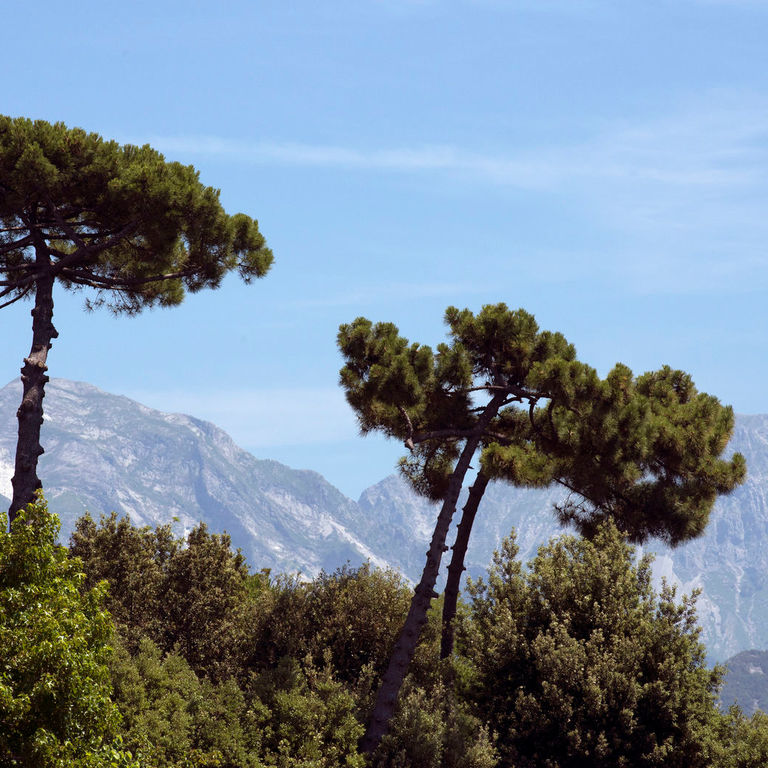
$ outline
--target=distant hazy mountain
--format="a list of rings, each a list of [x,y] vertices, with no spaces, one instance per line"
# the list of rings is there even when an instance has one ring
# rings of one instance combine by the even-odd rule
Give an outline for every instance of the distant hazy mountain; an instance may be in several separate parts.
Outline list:
[[[160,413],[123,397],[107,394],[87,384],[52,379],[47,388],[42,442],[46,450],[39,469],[51,508],[61,516],[65,541],[78,517],[87,509],[95,516],[113,510],[128,514],[138,525],[177,521],[179,533],[203,519],[213,530],[227,530],[253,566],[313,574],[366,559],[396,568],[414,580],[420,576],[437,509],[413,494],[399,478],[389,477],[365,491],[357,502],[346,497],[315,472],[294,470],[276,462],[259,460],[236,446],[220,428],[188,416]],[[654,571],[687,592],[700,587],[699,614],[711,658],[724,659],[745,649],[768,646],[768,416],[739,417],[731,448],[745,454],[750,475],[745,486],[718,502],[705,536],[674,551],[650,545],[657,557]],[[526,561],[557,529],[550,508],[560,496],[556,491],[524,491],[497,484],[488,489],[476,521],[466,563],[473,576],[484,573],[492,553],[513,526],[517,529],[521,557]],[[17,381],[0,390],[0,494],[9,496],[20,386]]]
[[[768,712],[768,651],[748,650],[740,653],[725,662],[727,669],[725,681],[720,697],[722,709],[725,709],[732,704],[738,704],[745,713],[751,715],[758,709]]]
[[[255,568],[266,567],[315,574],[322,568],[330,569],[349,559],[357,563],[366,558],[381,566],[383,561],[347,528],[359,518],[358,506],[314,472],[293,470],[275,461],[260,461],[235,445],[226,433],[212,424],[187,416],[155,411],[124,397],[107,394],[88,384],[54,379],[46,386],[45,417],[41,442],[46,450],[38,466],[50,507],[62,518],[62,540],[67,540],[77,518],[87,510],[95,517],[113,510],[129,515],[134,523],[154,525],[178,519],[177,530],[188,529],[202,519],[215,531],[227,530]],[[21,383],[13,382],[0,391],[0,494],[11,495],[12,459],[15,449],[16,425],[15,413],[21,394]]]

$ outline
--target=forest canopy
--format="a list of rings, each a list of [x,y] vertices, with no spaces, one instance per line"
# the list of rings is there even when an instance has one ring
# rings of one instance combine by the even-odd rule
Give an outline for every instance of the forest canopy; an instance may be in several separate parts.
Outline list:
[[[55,521],[40,502],[30,506],[0,539],[0,611],[4,617],[0,658],[6,670],[0,690],[0,719],[8,731],[13,717],[25,717],[30,726],[0,744],[3,765],[25,765],[21,757],[44,744],[53,766],[70,748],[65,723],[58,725],[48,704],[34,704],[37,719],[30,720],[29,675],[21,675],[30,644],[42,632],[57,632],[59,651],[35,656],[39,680],[61,680],[77,701],[85,689],[100,702],[79,725],[80,751],[66,765],[182,767],[197,766],[329,768],[337,766],[448,766],[452,768],[618,766],[762,766],[768,758],[768,722],[762,712],[749,719],[735,710],[723,714],[716,705],[723,669],[708,669],[695,618],[695,598],[652,590],[648,558],[636,563],[632,546],[608,523],[591,540],[563,535],[542,549],[528,569],[518,560],[513,538],[505,540],[485,578],[470,585],[472,600],[459,610],[455,658],[439,660],[440,611],[431,611],[390,730],[373,757],[362,756],[357,746],[378,682],[408,606],[410,589],[397,574],[364,566],[342,568],[307,582],[250,569],[225,537],[200,526],[178,540],[167,527],[137,528],[123,518],[80,519],[68,551],[54,543]],[[72,622],[55,630],[42,611],[8,623],[9,608],[33,592],[62,606],[70,600]],[[71,674],[75,657],[81,675],[74,689]]]

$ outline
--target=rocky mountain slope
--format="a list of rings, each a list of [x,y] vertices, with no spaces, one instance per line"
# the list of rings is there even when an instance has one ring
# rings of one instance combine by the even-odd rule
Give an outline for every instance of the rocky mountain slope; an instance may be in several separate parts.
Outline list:
[[[346,497],[316,473],[291,469],[274,461],[259,460],[236,446],[220,428],[189,416],[162,413],[82,383],[54,379],[48,384],[42,442],[46,449],[39,470],[51,508],[61,516],[65,541],[78,517],[87,509],[95,516],[114,510],[129,515],[136,524],[154,524],[174,520],[179,533],[203,519],[213,531],[227,530],[253,567],[300,572],[312,576],[322,568],[329,570],[349,560],[353,565],[369,558],[375,565],[395,567],[414,580],[420,575],[437,508],[414,495],[398,477],[389,477],[365,491],[357,502]],[[698,604],[705,642],[713,659],[723,659],[743,650],[768,645],[768,416],[739,417],[731,448],[745,454],[750,474],[746,485],[717,503],[705,536],[674,551],[652,544],[647,548],[656,554],[655,574],[679,586],[682,591],[703,590]],[[515,526],[522,559],[530,559],[540,544],[559,531],[550,509],[559,496],[556,491],[525,491],[497,484],[489,487],[476,521],[467,560],[471,575],[482,575],[501,539]],[[0,391],[0,494],[9,495],[20,384],[14,381]]]
[[[154,525],[178,519],[177,530],[189,529],[200,520],[216,531],[226,530],[254,567],[303,572],[311,575],[349,560],[357,563],[366,558],[380,566],[385,561],[355,537],[348,527],[358,516],[358,507],[315,472],[293,470],[275,461],[260,461],[234,444],[227,434],[210,423],[179,414],[165,414],[143,406],[127,398],[108,394],[84,383],[53,379],[46,387],[45,416],[41,441],[46,450],[38,466],[50,507],[62,519],[62,539],[66,542],[77,518],[87,510],[95,517],[113,510],[129,516],[134,523]],[[20,383],[13,382],[0,391],[0,493],[10,496],[16,431],[15,413],[21,394]]]

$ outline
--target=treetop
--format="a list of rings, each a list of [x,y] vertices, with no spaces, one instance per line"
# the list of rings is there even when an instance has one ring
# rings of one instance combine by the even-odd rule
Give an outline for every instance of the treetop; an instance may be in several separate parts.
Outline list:
[[[441,499],[463,441],[470,438],[495,395],[495,415],[481,433],[481,466],[488,476],[521,486],[542,487],[556,482],[573,493],[556,510],[561,520],[589,536],[605,518],[611,518],[636,542],[655,535],[673,545],[700,535],[706,525],[715,498],[743,482],[746,470],[742,455],[720,458],[733,431],[734,412],[710,395],[698,392],[689,374],[667,366],[638,376],[620,362],[602,379],[592,367],[578,360],[573,346],[561,334],[540,330],[532,314],[500,304],[483,306],[479,313],[448,307],[445,316],[450,341],[433,350],[401,337],[395,325],[360,318],[340,328],[339,345],[346,362],[341,371],[341,383],[364,431],[378,430],[403,441],[410,453],[401,460],[401,470],[417,491],[433,499]]]
[[[47,256],[49,273],[69,288],[92,287],[98,292],[94,304],[108,303],[114,311],[132,313],[152,304],[173,305],[181,301],[185,291],[217,286],[226,273],[235,269],[246,282],[266,274],[273,259],[258,228],[258,223],[245,214],[227,215],[219,200],[219,190],[202,185],[194,167],[168,161],[150,146],[121,145],[84,130],[38,120],[0,116],[0,297],[11,296],[11,302],[30,292],[42,269],[41,256]],[[105,300],[105,291],[117,291]]]

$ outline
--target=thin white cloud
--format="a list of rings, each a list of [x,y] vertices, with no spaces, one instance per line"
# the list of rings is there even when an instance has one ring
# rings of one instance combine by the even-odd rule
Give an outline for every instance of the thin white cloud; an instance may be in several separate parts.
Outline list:
[[[548,202],[555,218],[560,207],[570,216],[591,219],[598,230],[611,235],[613,254],[587,253],[579,264],[594,264],[602,278],[644,291],[762,290],[768,286],[768,216],[768,97],[741,91],[712,91],[677,105],[666,113],[629,121],[596,122],[579,128],[582,139],[483,152],[464,147],[443,145],[373,149],[298,143],[245,142],[213,137],[155,137],[151,142],[173,156],[205,155],[229,157],[243,163],[322,168],[358,173],[405,173],[439,184],[458,183],[478,195],[503,187],[560,198],[554,207]],[[318,302],[327,305],[351,304],[370,298],[365,288],[343,296],[329,297]],[[436,285],[432,295],[451,295],[452,285]],[[572,255],[560,265],[567,273]],[[554,259],[553,274],[562,272]]]
[[[633,124],[619,123],[594,127],[592,137],[586,141],[535,146],[515,151],[486,153],[452,145],[430,144],[416,147],[366,148],[294,142],[253,142],[210,136],[154,136],[148,142],[169,154],[229,157],[241,162],[360,171],[395,172],[417,174],[447,174],[526,189],[550,189],[573,183],[636,183],[703,188],[718,188],[763,183],[768,162],[768,103],[730,104],[714,93],[701,104],[695,104],[674,114]]]
[[[540,170],[513,159],[470,152],[448,145],[429,145],[413,148],[388,148],[367,150],[330,145],[318,145],[290,142],[246,142],[211,136],[194,136],[172,137],[157,136],[147,139],[149,143],[167,154],[231,157],[241,162],[276,165],[289,165],[349,170],[363,170],[409,172],[461,172],[494,178],[523,186],[541,186]]]

